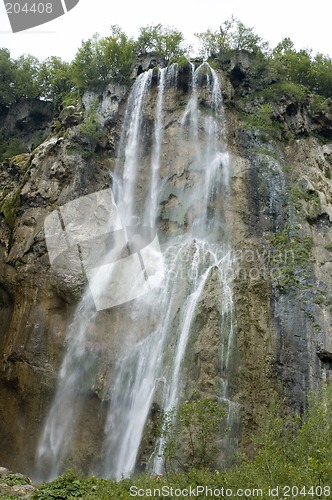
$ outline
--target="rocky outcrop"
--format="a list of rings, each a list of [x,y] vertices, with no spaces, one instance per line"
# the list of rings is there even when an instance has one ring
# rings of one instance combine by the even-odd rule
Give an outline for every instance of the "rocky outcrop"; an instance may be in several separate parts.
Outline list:
[[[6,468],[0,466],[0,496],[8,497],[23,498],[27,499],[32,497],[36,489],[36,486],[34,486],[30,478],[19,473],[12,473]]]
[[[52,102],[35,99],[25,99],[12,106],[6,116],[0,119],[0,127],[2,130],[4,139],[12,137],[18,138],[24,146],[32,150],[49,134],[54,112],[54,106]]]

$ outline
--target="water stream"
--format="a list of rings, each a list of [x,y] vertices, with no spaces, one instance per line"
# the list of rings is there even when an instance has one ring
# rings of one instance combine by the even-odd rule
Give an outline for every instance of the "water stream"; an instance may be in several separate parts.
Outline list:
[[[123,225],[147,226],[158,231],[163,243],[164,277],[163,284],[135,301],[133,307],[139,340],[128,345],[127,353],[119,359],[105,386],[104,399],[108,404],[102,453],[103,459],[99,472],[102,476],[119,479],[123,476],[129,476],[135,469],[145,427],[153,403],[157,399],[162,411],[178,407],[187,391],[184,371],[185,359],[198,312],[204,299],[207,287],[213,282],[220,297],[218,308],[220,316],[220,385],[217,396],[222,400],[228,401],[228,374],[231,362],[234,332],[232,289],[232,260],[224,208],[229,198],[229,157],[223,135],[224,121],[220,85],[216,73],[206,62],[196,69],[191,65],[190,97],[183,110],[179,111],[175,124],[167,122],[167,108],[178,87],[178,65],[159,70],[153,113],[147,109],[152,91],[152,70],[142,73],[136,80],[129,97],[123,125],[116,170],[113,174],[113,189],[116,203]],[[47,468],[47,479],[59,474],[70,448],[70,437],[75,416],[81,411],[77,391],[90,366],[86,352],[89,336],[89,326],[96,321],[97,315],[88,289],[77,309],[68,333],[66,353],[59,374],[57,391],[46,421],[37,452],[39,472]],[[160,453],[163,443],[159,437],[147,465],[155,472],[162,473],[163,463]],[[152,123],[150,150],[146,151],[145,122],[147,112]],[[173,159],[165,156],[163,146],[171,141],[175,157],[176,171],[172,170]],[[165,223],[174,225],[174,230],[164,230]],[[173,136],[165,131],[173,126]],[[100,279],[96,285],[106,286]],[[145,168],[151,169],[148,176]]]

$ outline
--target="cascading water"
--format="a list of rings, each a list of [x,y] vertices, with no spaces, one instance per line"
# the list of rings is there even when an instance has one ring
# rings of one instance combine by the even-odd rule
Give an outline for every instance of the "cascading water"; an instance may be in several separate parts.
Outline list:
[[[229,160],[223,137],[223,120],[221,90],[216,73],[206,62],[198,68],[191,67],[191,96],[183,112],[179,111],[177,121],[166,125],[167,101],[177,90],[177,65],[159,71],[157,92],[152,123],[150,154],[145,148],[146,141],[144,123],[147,103],[152,90],[152,69],[137,78],[128,100],[116,170],[113,176],[113,188],[117,208],[124,226],[139,222],[151,228],[157,228],[162,239],[165,274],[163,285],[133,302],[131,313],[133,320],[130,338],[136,338],[136,342],[127,342],[127,354],[119,359],[104,389],[104,400],[109,402],[105,426],[105,435],[99,472],[105,477],[119,478],[130,475],[134,471],[145,427],[153,401],[157,399],[163,411],[178,406],[186,393],[185,360],[200,305],[204,299],[206,288],[213,280],[220,296],[218,307],[219,314],[220,356],[221,373],[217,395],[222,401],[228,398],[228,374],[231,358],[234,332],[232,290],[232,263],[224,212],[228,194]],[[67,455],[74,417],[80,410],[78,388],[95,361],[86,355],[89,342],[89,326],[96,320],[98,313],[92,311],[92,301],[88,290],[79,305],[68,335],[68,347],[60,372],[57,392],[49,413],[38,449],[39,471],[45,466],[49,472],[47,479],[58,474]],[[163,462],[159,455],[164,442],[158,438],[148,466],[156,472],[162,472]],[[171,138],[177,163],[177,172],[172,171],[172,159],[163,154],[163,143],[168,143]],[[165,129],[172,127],[172,135],[165,136]],[[146,168],[151,168],[148,181]]]

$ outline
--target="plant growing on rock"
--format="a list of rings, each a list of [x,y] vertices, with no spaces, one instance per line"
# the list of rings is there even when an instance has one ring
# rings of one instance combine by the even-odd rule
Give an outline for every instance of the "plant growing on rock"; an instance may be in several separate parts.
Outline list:
[[[216,466],[215,460],[217,451],[217,444],[223,436],[226,430],[223,424],[226,413],[225,408],[211,398],[204,398],[202,399],[197,399],[181,404],[178,413],[174,407],[165,413],[163,418],[162,431],[164,442],[163,454],[165,459],[165,468],[170,471],[178,469],[187,470],[191,468],[212,468]]]
[[[157,25],[140,28],[140,33],[136,42],[136,51],[138,55],[150,54],[162,58],[165,65],[175,62],[186,60],[188,57],[189,47],[185,46],[183,34],[179,30],[165,27],[160,24]]]

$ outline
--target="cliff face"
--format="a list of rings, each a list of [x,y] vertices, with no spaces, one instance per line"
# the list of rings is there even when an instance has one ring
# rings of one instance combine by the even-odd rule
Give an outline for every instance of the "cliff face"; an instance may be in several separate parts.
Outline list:
[[[235,262],[233,266],[233,289],[235,333],[229,381],[232,400],[240,404],[242,444],[250,450],[250,434],[276,394],[284,394],[289,404],[298,409],[305,408],[307,391],[319,386],[322,380],[329,376],[332,360],[331,303],[332,263],[332,176],[331,113],[312,113],[309,106],[287,96],[276,98],[269,118],[277,130],[246,120],[261,103],[250,102],[245,109],[238,106],[237,96],[248,93],[246,60],[233,61],[219,74],[225,105],[225,129],[230,158],[230,192],[227,202],[221,197],[214,204],[222,208],[229,232]],[[0,174],[1,189],[0,250],[0,350],[1,354],[0,387],[0,462],[7,467],[33,473],[37,443],[56,387],[57,374],[66,349],[66,335],[85,283],[80,277],[60,273],[51,268],[45,244],[44,219],[53,209],[79,197],[111,186],[110,172],[114,170],[129,89],[112,84],[100,95],[85,95],[82,102],[65,108],[54,121],[51,135],[35,149],[2,162]],[[98,462],[105,418],[104,391],[105,371],[112,372],[116,361],[126,353],[126,339],[135,320],[128,303],[100,313],[91,336],[97,375],[90,386],[80,388],[81,422],[75,422],[74,457],[70,463],[88,470]],[[161,242],[180,231],[192,207],[181,204],[180,195],[193,180],[183,167],[184,159],[189,153],[185,148],[179,152],[175,147],[180,118],[189,99],[190,85],[189,69],[185,67],[179,74],[177,84],[165,97],[163,156],[160,174],[166,185],[158,209],[158,226]],[[193,327],[186,368],[186,394],[191,395],[194,390],[212,394],[219,385],[221,340],[218,336],[220,317],[216,308],[220,291],[218,279],[212,276],[206,286]],[[153,131],[152,124],[157,87],[153,80],[144,118],[146,159],[150,156]],[[199,90],[200,107],[208,113],[206,91],[203,83]],[[141,449],[142,463],[152,446],[147,435]],[[25,141],[31,145],[33,135],[29,124]],[[160,404],[157,392],[154,403]],[[153,414],[148,426],[153,427]]]

